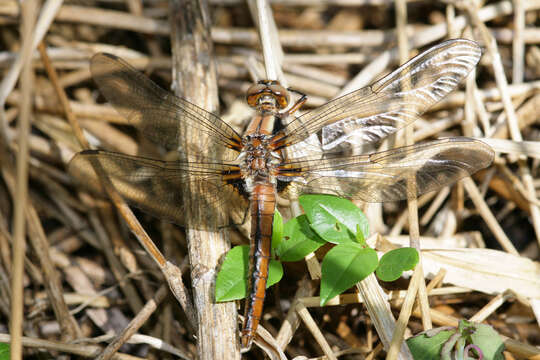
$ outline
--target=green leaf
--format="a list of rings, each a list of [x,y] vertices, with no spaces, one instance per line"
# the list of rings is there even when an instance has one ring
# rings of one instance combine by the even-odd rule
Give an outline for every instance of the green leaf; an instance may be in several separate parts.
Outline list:
[[[285,225],[283,230],[284,238],[276,250],[276,254],[280,259],[282,261],[298,261],[302,259],[310,253],[316,250],[325,243],[312,229],[306,216],[307,215],[301,215],[288,221]]]
[[[497,360],[501,360],[505,358],[502,353],[504,349],[504,344],[498,333],[489,325],[470,322],[465,320],[461,320],[458,328],[462,335],[468,337],[468,342],[478,346],[482,351],[484,359]]]
[[[362,232],[362,229],[359,224],[357,224],[356,235],[356,242],[357,242],[363,246],[367,247],[368,246],[364,235]]]
[[[249,246],[245,245],[232,248],[226,255],[216,280],[215,296],[217,302],[227,301],[244,298],[246,296],[247,288],[247,278],[249,259]]]
[[[451,330],[435,331],[438,329],[432,329],[430,332],[435,332],[434,336],[427,332],[425,332],[410,338],[406,340],[409,348],[415,360],[427,360],[440,359],[441,355],[440,354],[443,346],[455,332],[455,330]]]
[[[404,271],[413,269],[419,261],[419,256],[416,249],[408,247],[401,248],[392,250],[384,254],[380,260],[379,265],[376,271],[376,275],[380,280],[389,282],[398,279]]]
[[[362,280],[374,271],[377,266],[378,260],[376,252],[370,248],[365,248],[359,244],[355,243],[347,243],[337,245],[328,252],[322,262],[322,271],[320,297],[320,302],[321,306],[325,305],[327,301],[338,295],[356,283]]]
[[[483,359],[490,360],[504,360],[502,353],[504,349],[504,345],[498,333],[491,328],[491,326],[487,325],[470,322],[465,320],[460,320],[458,328],[450,328],[446,327],[442,328],[432,329],[419,334],[407,340],[407,344],[415,360],[442,359],[470,359],[464,353],[467,344],[474,344],[479,348],[483,355]]]
[[[10,344],[8,343],[0,343],[0,360],[9,360],[10,358]]]
[[[247,282],[249,267],[249,246],[243,245],[232,248],[226,255],[216,280],[215,296],[216,302],[222,302],[246,298],[248,284]],[[282,278],[283,274],[282,264],[278,261],[271,259],[269,266],[269,275],[267,283],[267,288],[276,283]]]
[[[281,242],[283,238],[283,220],[281,215],[279,211],[276,209],[274,215],[273,223],[272,238],[272,246],[271,244],[272,249],[276,249],[279,245]]]
[[[326,241],[337,244],[348,242],[357,242],[356,232],[359,227],[363,238],[367,238],[369,231],[369,227],[367,219],[358,207],[348,200],[329,195],[304,195],[299,197],[299,201],[305,212],[310,222],[312,228]]]
[[[280,281],[283,276],[283,267],[281,262],[277,260],[273,259],[271,259],[269,263],[269,271],[267,283],[266,288],[268,288],[273,285]]]

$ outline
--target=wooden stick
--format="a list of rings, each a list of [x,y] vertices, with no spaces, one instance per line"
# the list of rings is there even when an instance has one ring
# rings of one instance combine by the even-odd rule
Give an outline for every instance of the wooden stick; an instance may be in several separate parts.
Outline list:
[[[26,347],[41,349],[47,349],[53,351],[58,351],[88,358],[95,358],[101,350],[101,346],[93,345],[71,344],[45,340],[29,337],[22,337],[22,344]],[[143,360],[143,358],[124,354],[117,353],[112,358],[112,360]],[[0,334],[0,342],[5,343],[10,342],[12,336],[9,334]]]
[[[316,290],[316,287],[313,285],[311,280],[304,279],[300,282],[300,286],[298,288],[292,301],[292,304],[286,317],[282,324],[277,336],[276,335],[276,340],[279,345],[281,349],[285,349],[291,340],[300,323],[300,320],[296,311],[296,308],[294,304],[298,301],[303,301],[307,296],[311,296]],[[317,300],[318,304],[320,304],[320,300]]]
[[[465,186],[465,188],[479,212],[482,217],[502,247],[508,252],[515,255],[520,255],[510,240],[506,235],[487,205],[481,195],[473,181],[473,180],[468,177],[461,180]]]
[[[130,322],[103,351],[95,360],[110,360],[123,344],[127,342],[132,335],[140,328],[155,311],[167,294],[167,289],[163,284],[157,291],[154,297],[149,301],[145,305],[137,315]]]
[[[505,291],[505,292],[496,296],[487,303],[483,308],[476,312],[473,316],[469,318],[470,321],[477,322],[483,322],[494,312],[508,300],[514,298],[515,296],[512,291]]]
[[[337,360],[337,358],[330,347],[316,323],[309,313],[306,307],[305,308],[301,301],[296,303],[296,311],[314,337],[316,342],[317,342],[325,354],[328,359],[333,360]]]
[[[230,248],[230,244],[227,234],[224,230],[214,231],[189,228],[188,221],[187,233],[189,257],[190,261],[194,301],[198,326],[197,341],[197,351],[200,359],[240,359],[238,343],[236,306],[233,302],[215,303],[214,296],[215,279],[221,259]],[[173,87],[178,95],[210,112],[217,112],[219,103],[217,94],[216,67],[214,60],[213,46],[210,36],[210,15],[205,1],[187,0],[170,1],[170,12],[173,77]],[[198,214],[209,214],[205,217],[209,230],[214,219],[208,218],[217,215],[204,208],[204,203],[192,197],[185,191],[186,200],[192,205],[191,213],[194,217]],[[204,137],[200,133],[201,139],[188,139],[196,145],[204,144]],[[203,58],[209,60],[204,63],[198,62]]]
[[[23,309],[23,294],[24,256],[26,248],[25,214],[27,209],[28,189],[28,159],[29,155],[28,140],[28,135],[30,131],[31,99],[33,88],[33,75],[29,57],[31,50],[31,44],[37,5],[37,1],[27,1],[22,6],[23,13],[21,27],[22,40],[21,63],[23,71],[21,78],[22,98],[21,110],[18,125],[18,139],[19,149],[16,162],[16,183],[11,195],[16,199],[12,226],[13,230],[13,266],[11,284],[11,314],[9,331],[12,336],[10,347],[10,359],[15,360],[22,359],[22,345]]]
[[[512,46],[513,54],[512,65],[513,63],[512,74],[512,83],[517,84],[523,82],[524,72],[524,40],[525,16],[524,1],[520,0],[514,0],[514,30]]]

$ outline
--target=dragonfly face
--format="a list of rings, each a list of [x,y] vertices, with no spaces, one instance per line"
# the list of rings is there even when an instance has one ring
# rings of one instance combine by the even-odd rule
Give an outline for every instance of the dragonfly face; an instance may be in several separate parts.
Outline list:
[[[273,112],[282,109],[286,108],[289,102],[289,96],[288,91],[275,80],[262,80],[250,87],[247,92],[246,100],[249,105],[254,108],[258,108],[262,110],[264,105],[269,105],[268,111],[269,110]]]
[[[360,146],[379,141],[388,135],[410,124],[431,106],[455,88],[477,63],[481,55],[480,47],[473,41],[457,39],[444,42],[424,52],[368,87],[352,92],[293,119],[277,131],[273,130],[274,123],[290,115],[304,103],[303,97],[287,110],[290,95],[278,82],[266,80],[252,86],[247,95],[247,102],[257,110],[243,138],[217,116],[163,90],[122,60],[111,55],[97,54],[91,60],[92,75],[105,98],[150,140],[180,153],[180,160],[168,162],[101,151],[83,151],[73,158],[69,166],[70,174],[90,188],[99,187],[99,181],[93,169],[97,164],[103,169],[119,193],[131,204],[155,216],[189,227],[219,227],[244,221],[247,210],[251,212],[250,296],[246,301],[246,319],[242,332],[242,346],[250,346],[261,316],[267,277],[273,216],[278,188],[285,196],[289,185],[294,184],[296,193],[325,193],[371,202],[404,200],[438,189],[489,165],[494,155],[490,147],[478,140],[467,138],[450,138],[364,155],[344,155],[342,149],[344,145],[355,154]],[[181,195],[186,189],[212,213],[219,214],[212,225],[203,224],[196,218],[190,218],[190,205]],[[191,139],[204,139],[204,153],[190,145]],[[319,134],[320,143],[307,145],[307,139],[313,134]],[[411,179],[416,181],[416,187],[406,186]]]

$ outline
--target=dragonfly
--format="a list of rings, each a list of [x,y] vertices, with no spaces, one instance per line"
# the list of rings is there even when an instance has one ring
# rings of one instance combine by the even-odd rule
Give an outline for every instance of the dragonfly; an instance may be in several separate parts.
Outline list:
[[[256,111],[242,136],[217,116],[162,89],[123,60],[113,55],[100,53],[93,56],[90,63],[92,77],[103,95],[126,119],[148,139],[177,154],[174,159],[166,161],[99,150],[87,150],[76,154],[69,164],[69,171],[75,179],[89,187],[95,187],[100,182],[94,167],[99,166],[128,203],[152,215],[188,228],[217,229],[244,221],[251,214],[249,289],[240,341],[242,348],[249,349],[262,316],[271,250],[273,218],[278,196],[289,197],[305,193],[331,194],[367,202],[382,202],[408,199],[439,189],[490,165],[494,156],[493,150],[480,140],[462,137],[448,138],[377,152],[359,153],[366,145],[377,144],[387,136],[411,124],[458,85],[477,64],[481,56],[481,49],[475,41],[453,38],[425,51],[371,85],[330,101],[320,107],[297,116],[292,115],[306,102],[306,95],[284,87],[274,80],[263,80],[251,86],[247,93],[246,102]],[[195,211],[195,204],[202,204],[203,211]],[[298,100],[290,101],[295,92]]]

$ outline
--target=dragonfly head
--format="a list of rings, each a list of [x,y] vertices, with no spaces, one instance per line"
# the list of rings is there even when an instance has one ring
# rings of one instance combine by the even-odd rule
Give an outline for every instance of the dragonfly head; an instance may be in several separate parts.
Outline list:
[[[289,103],[289,96],[288,92],[278,81],[272,80],[261,80],[256,84],[251,86],[247,92],[247,101],[250,106],[256,108],[267,105],[277,106],[280,110],[286,108]]]

